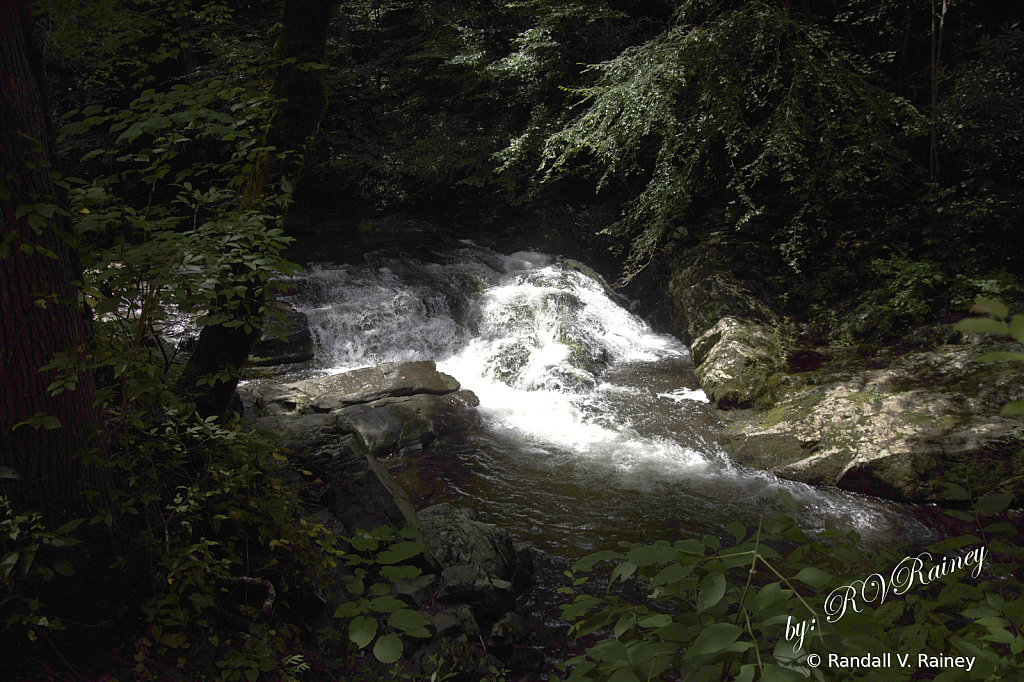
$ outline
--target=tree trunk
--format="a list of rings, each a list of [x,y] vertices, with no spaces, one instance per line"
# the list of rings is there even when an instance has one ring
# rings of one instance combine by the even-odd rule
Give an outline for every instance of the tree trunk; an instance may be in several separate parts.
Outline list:
[[[948,8],[948,0],[941,0],[941,10],[936,9],[936,0],[932,0],[932,41],[930,70],[931,74],[931,112],[933,119],[930,133],[930,170],[933,178],[938,177],[941,171],[941,161],[939,155],[938,134],[937,123],[934,119],[937,115],[938,109],[938,90],[942,65],[942,51],[945,21]]]
[[[273,88],[274,95],[284,100],[273,117],[264,142],[274,147],[276,153],[264,153],[258,160],[248,181],[242,202],[245,209],[258,208],[272,191],[288,200],[301,167],[305,148],[316,133],[327,107],[327,90],[321,70],[304,68],[307,63],[321,64],[325,61],[327,30],[340,0],[285,0],[282,16],[282,30],[275,47],[275,54],[281,60],[295,60],[279,65]],[[177,385],[177,391],[195,402],[197,411],[203,417],[225,415],[238,381],[238,375],[259,336],[266,294],[258,283],[250,282],[245,303],[231,313],[236,320],[240,314],[250,324],[230,327],[219,324],[204,326],[195,349]],[[287,151],[285,159],[278,157]]]
[[[41,370],[61,350],[80,358],[87,351],[88,321],[78,305],[73,281],[81,278],[81,267],[70,244],[70,223],[65,192],[57,188],[50,176],[53,137],[38,77],[40,71],[30,39],[29,5],[23,0],[0,0],[0,178],[0,211],[3,221],[0,237],[0,461],[4,477],[0,479],[0,492],[10,497],[16,510],[37,510],[53,523],[87,515],[88,503],[79,493],[86,478],[94,490],[101,477],[98,467],[85,467],[79,457],[98,445],[99,418],[94,403],[94,383],[90,372],[79,373],[71,387],[51,396],[47,389],[57,377],[55,370]]]

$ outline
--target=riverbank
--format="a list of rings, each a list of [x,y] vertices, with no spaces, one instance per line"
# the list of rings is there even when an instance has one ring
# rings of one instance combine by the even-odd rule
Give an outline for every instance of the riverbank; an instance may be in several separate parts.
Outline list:
[[[677,258],[675,266],[661,264],[662,278],[668,281],[660,300],[645,299],[654,319],[690,343],[697,376],[723,422],[722,443],[735,462],[816,486],[830,486],[894,501],[962,506],[966,495],[973,499],[990,494],[1009,494],[1016,508],[1024,504],[1024,417],[1001,415],[1002,406],[1024,394],[1024,366],[1016,362],[977,362],[978,357],[994,351],[1020,351],[1020,344],[996,335],[964,335],[954,330],[951,322],[912,327],[885,342],[857,340],[851,329],[864,326],[863,305],[846,305],[847,315],[831,312],[832,326],[824,329],[812,319],[777,313],[753,262],[762,251],[724,238],[709,241]],[[657,289],[651,279],[638,291]]]

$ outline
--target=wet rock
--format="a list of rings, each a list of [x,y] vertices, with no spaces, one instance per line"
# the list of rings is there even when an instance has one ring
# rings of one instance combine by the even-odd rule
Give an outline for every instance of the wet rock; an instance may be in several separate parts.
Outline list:
[[[540,649],[534,647],[521,645],[515,645],[507,656],[502,656],[503,660],[513,672],[539,672],[545,669],[546,663],[546,658],[544,652]]]
[[[350,536],[359,528],[369,530],[385,524],[396,530],[417,523],[416,513],[408,496],[374,456],[369,454],[365,445],[357,434],[346,431],[335,415],[317,414],[296,417],[287,421],[288,429],[281,432],[281,445],[290,452],[290,460],[300,469],[309,472],[316,482],[314,490],[308,494],[315,496],[317,504],[326,508],[335,522],[332,529],[337,535]]]
[[[446,395],[417,395],[401,398],[386,398],[369,403],[345,407],[336,411],[338,418],[359,434],[370,451],[378,456],[400,451],[405,451],[428,444],[439,437],[463,431],[475,422],[475,408],[480,404],[474,393],[467,391],[457,391]]]
[[[436,370],[436,364],[432,361],[383,363],[371,368],[364,368],[320,378],[297,382],[287,385],[292,389],[308,395],[308,408],[315,411],[327,412],[349,406],[369,403],[383,399],[419,395],[444,395],[460,390],[459,382],[452,377]]]
[[[696,366],[695,373],[709,399],[721,409],[750,407],[763,392],[779,358],[784,354],[775,335],[762,324],[732,317],[725,317],[695,339],[691,347],[691,355]]]
[[[255,406],[255,412],[263,414],[260,423],[280,433],[316,430],[328,424],[332,434],[355,433],[369,454],[379,457],[425,445],[439,437],[463,431],[476,422],[475,409],[480,402],[471,391],[461,391],[457,379],[437,371],[433,361],[388,363],[316,379],[283,384],[272,383],[240,389],[243,400]],[[314,414],[330,415],[328,420],[305,419]]]
[[[250,355],[248,364],[252,366],[267,366],[307,362],[314,358],[314,346],[306,315],[296,310],[283,309],[284,320],[270,320]],[[279,338],[277,334],[282,334],[285,338]]]
[[[684,264],[672,273],[668,287],[668,296],[672,331],[691,346],[691,353],[701,385],[711,401],[721,409],[747,408],[764,392],[767,380],[787,355],[774,332],[780,320],[766,304],[756,282],[756,275],[748,272],[750,263],[758,261],[764,254],[751,245],[715,236],[700,247],[690,250],[680,259]]]
[[[442,585],[436,596],[438,603],[468,604],[476,617],[485,622],[494,621],[502,613],[514,607],[514,595],[511,582],[489,575],[478,563],[446,567],[442,573]]]
[[[525,619],[515,612],[510,612],[505,614],[492,626],[490,635],[488,641],[488,646],[510,646],[521,642],[526,638],[528,625]]]
[[[439,603],[469,603],[478,621],[493,623],[514,606],[515,597],[527,587],[533,571],[533,559],[528,546],[514,541],[506,530],[478,522],[471,510],[455,508],[446,503],[421,510],[418,514],[421,531],[425,541],[438,561],[445,567],[442,576],[442,587],[437,596]]]
[[[448,636],[463,634],[475,640],[481,635],[481,630],[469,606],[462,604],[450,606],[444,608],[431,616],[430,620],[436,634],[439,635],[444,634]]]
[[[688,264],[675,270],[671,276],[668,289],[676,333],[687,343],[691,343],[725,318],[752,321],[770,329],[778,323],[778,317],[765,303],[753,280],[738,277],[735,273],[741,272],[747,267],[743,253],[745,245],[734,242],[711,239],[699,249],[693,249],[681,258]],[[763,261],[764,253],[747,254],[746,261]]]
[[[463,430],[475,421],[474,409],[478,402],[472,392],[460,391],[457,380],[436,370],[434,362],[386,363],[321,379],[284,384],[268,383],[239,390],[258,414],[257,423],[281,435],[281,445],[291,452],[292,461],[319,481],[315,494],[318,503],[330,509],[334,519],[343,526],[346,535],[358,528],[371,529],[384,524],[397,530],[418,522],[408,496],[379,463],[378,458],[425,444],[436,438]]]
[[[772,471],[782,477],[817,485],[833,485],[847,490],[892,499],[919,502],[947,500],[946,482],[954,482],[980,495],[992,492],[1010,492],[1020,505],[1024,498],[1024,417],[1001,417],[1001,406],[1018,395],[1024,382],[1024,368],[1008,363],[975,363],[974,358],[993,349],[1014,350],[1014,344],[988,343],[978,346],[948,346],[888,359],[882,367],[854,369],[838,374],[811,377],[815,384],[793,383],[771,411],[728,414],[733,420],[722,432],[723,443],[735,462]]]
[[[591,267],[579,261],[571,259],[566,259],[560,263],[563,270],[573,271],[578,272],[586,276],[595,281],[609,298],[619,305],[627,309],[631,308],[627,298],[620,293],[614,290],[600,274]]]

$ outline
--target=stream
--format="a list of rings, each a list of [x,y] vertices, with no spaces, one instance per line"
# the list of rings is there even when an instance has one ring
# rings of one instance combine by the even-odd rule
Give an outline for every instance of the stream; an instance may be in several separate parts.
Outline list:
[[[725,525],[735,520],[754,527],[762,515],[790,514],[805,531],[857,531],[869,547],[907,540],[920,544],[938,539],[927,510],[779,479],[769,473],[736,466],[718,444],[719,422],[695,378],[688,349],[675,338],[656,333],[584,265],[539,253],[498,254],[466,242],[464,249],[408,255],[393,251],[371,252],[363,265],[312,264],[297,280],[292,303],[307,315],[317,346],[317,372],[332,373],[397,360],[432,360],[480,397],[480,427],[473,432],[439,440],[422,450],[395,455],[385,463],[419,508],[440,502],[475,508],[481,519],[509,529],[514,535],[563,560],[615,546],[618,541],[646,542],[724,534]],[[779,500],[780,490],[788,491],[796,502],[797,514],[788,513]]]

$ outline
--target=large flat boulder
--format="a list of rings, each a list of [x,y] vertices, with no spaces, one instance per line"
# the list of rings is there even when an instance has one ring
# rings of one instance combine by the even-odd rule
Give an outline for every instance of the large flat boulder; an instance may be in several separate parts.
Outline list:
[[[266,383],[239,389],[260,425],[281,435],[281,444],[290,451],[292,460],[321,480],[320,500],[344,526],[342,533],[351,533],[357,528],[371,529],[382,524],[398,529],[419,523],[408,498],[378,460],[398,452],[415,450],[440,437],[461,432],[475,423],[475,408],[479,402],[473,392],[461,390],[456,379],[437,371],[434,362],[388,363],[322,378],[289,383]]]
[[[1024,495],[1024,417],[1001,417],[1001,406],[1019,394],[1024,383],[1024,369],[1013,363],[974,363],[974,358],[993,349],[1012,350],[1013,344],[942,346],[933,351],[913,353],[889,359],[879,368],[853,369],[830,376],[816,375],[817,386],[794,382],[772,410],[761,412],[749,410],[727,414],[732,421],[722,432],[723,444],[739,464],[772,471],[781,477],[817,485],[831,485],[861,493],[904,501],[923,502],[947,500],[947,482],[956,483],[979,495],[994,492],[1012,492],[1019,505]]]
[[[439,437],[463,431],[475,421],[475,409],[480,402],[471,391],[456,391],[444,395],[422,394],[396,398],[385,398],[372,402],[343,407],[334,412],[340,421],[359,434],[370,452],[378,456],[426,445]]]
[[[348,406],[373,402],[381,399],[425,394],[434,395],[444,395],[459,390],[460,386],[456,379],[437,370],[434,361],[386,362],[373,367],[358,369],[334,375],[288,384],[288,388],[308,396],[306,404],[316,411],[326,412]]]

